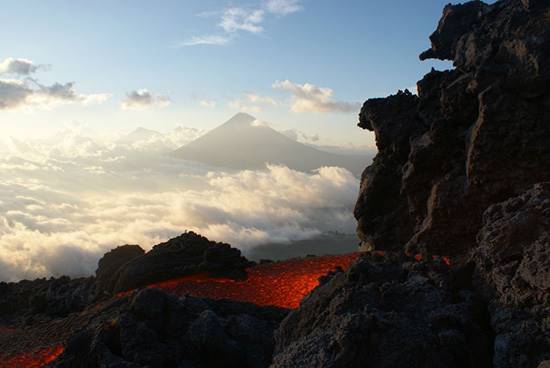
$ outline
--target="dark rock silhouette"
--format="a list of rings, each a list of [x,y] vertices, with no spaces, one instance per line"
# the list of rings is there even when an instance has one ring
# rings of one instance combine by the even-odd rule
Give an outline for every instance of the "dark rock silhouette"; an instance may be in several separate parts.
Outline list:
[[[128,262],[145,254],[145,251],[138,245],[123,245],[125,246],[120,246],[108,252],[99,260],[96,272],[96,287],[98,294],[106,293],[106,295],[110,295],[114,290],[120,274],[121,267],[125,266]]]
[[[479,1],[446,6],[437,29],[431,36],[432,47],[421,55],[421,59],[432,58],[454,61],[455,69],[446,71],[432,71],[417,83],[418,97],[404,91],[384,99],[368,99],[361,110],[359,126],[375,132],[379,153],[370,167],[363,173],[361,189],[355,212],[358,223],[358,234],[366,248],[401,249],[406,244],[410,252],[463,255],[476,245],[475,237],[481,226],[482,213],[492,204],[520,194],[537,182],[550,180],[550,30],[549,5],[547,1],[504,0],[488,5]]]
[[[118,277],[113,283],[113,289],[109,292],[117,292],[129,290],[144,286],[148,284],[192,274],[203,273],[208,273],[214,276],[221,276],[233,278],[241,278],[246,275],[244,269],[252,264],[243,257],[238,249],[232,248],[229,244],[210,241],[206,238],[193,232],[187,232],[180,236],[163,243],[154,246],[152,250],[142,256],[134,258],[118,269],[117,273]]]

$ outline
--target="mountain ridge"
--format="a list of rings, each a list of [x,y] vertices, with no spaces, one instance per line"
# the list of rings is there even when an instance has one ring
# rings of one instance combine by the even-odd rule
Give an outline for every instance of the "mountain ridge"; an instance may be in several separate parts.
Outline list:
[[[304,171],[310,171],[323,166],[336,166],[345,168],[358,177],[369,160],[369,155],[346,155],[327,152],[296,141],[260,122],[254,116],[244,113],[238,113],[229,120],[193,141],[179,148],[173,152],[173,156],[186,160],[204,163],[215,166],[225,167],[233,169],[261,169],[267,164],[281,164],[295,170]]]

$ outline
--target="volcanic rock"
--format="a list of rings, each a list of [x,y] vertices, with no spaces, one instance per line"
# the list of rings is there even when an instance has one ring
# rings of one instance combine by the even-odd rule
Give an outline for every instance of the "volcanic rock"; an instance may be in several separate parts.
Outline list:
[[[478,235],[479,247],[473,252],[472,259],[476,264],[476,286],[483,294],[488,303],[491,316],[491,325],[495,332],[494,367],[504,368],[519,367],[536,367],[538,363],[545,359],[550,359],[550,187],[550,183],[540,183],[519,196],[489,207],[483,215],[483,226]]]
[[[206,238],[193,232],[188,232],[180,236],[163,243],[154,246],[152,250],[141,256],[135,258],[121,266],[117,272],[118,276],[111,291],[116,292],[130,290],[156,282],[198,273],[208,273],[214,276],[241,278],[246,276],[245,268],[253,264],[243,257],[238,249],[232,248],[229,244],[210,241]]]
[[[281,309],[255,306],[250,304],[228,301],[215,301],[191,297],[177,298],[157,289],[144,289],[122,299],[111,302],[98,311],[85,328],[71,337],[64,352],[50,367],[85,367],[191,367],[195,368],[228,367],[259,368],[268,366],[271,360],[273,345],[273,331],[287,312]]]
[[[290,313],[282,322],[276,333],[276,343],[273,368],[289,367],[374,367],[487,367],[490,363],[491,337],[486,328],[487,316],[482,302],[476,298],[472,290],[452,282],[453,272],[442,262],[415,262],[401,255],[387,254],[383,256],[365,255],[345,273],[337,273],[327,282],[313,291],[303,302],[299,309]]]
[[[125,246],[120,246],[108,252],[99,260],[96,272],[96,288],[99,293],[108,291],[112,292],[119,277],[120,268],[132,260],[145,254],[145,251],[138,245],[123,245]]]
[[[406,91],[383,99],[368,99],[361,110],[359,127],[374,131],[379,152],[372,165],[364,171],[355,212],[358,223],[358,234],[365,248],[396,250],[405,246],[409,252],[462,256],[476,246],[476,235],[482,225],[482,214],[490,205],[520,194],[536,183],[550,180],[550,3],[545,1],[502,0],[489,5],[479,1],[446,6],[436,31],[431,36],[432,47],[421,55],[421,59],[434,58],[453,61],[455,68],[447,71],[431,71],[418,84],[418,97]]]

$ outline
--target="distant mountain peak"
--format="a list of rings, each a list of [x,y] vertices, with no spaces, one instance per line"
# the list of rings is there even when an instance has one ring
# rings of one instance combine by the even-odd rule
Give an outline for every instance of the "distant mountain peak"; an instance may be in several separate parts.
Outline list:
[[[224,124],[222,125],[225,126],[248,126],[252,124],[253,122],[257,120],[255,117],[249,114],[242,112],[240,112],[236,114]]]
[[[360,156],[342,155],[321,151],[291,139],[248,114],[244,113],[238,113],[225,123],[210,131],[191,142],[177,149],[173,154],[177,157],[192,161],[200,162],[215,166],[239,169],[262,169],[268,163],[284,165],[294,170],[309,171],[325,166],[336,166],[346,168],[358,176],[368,160],[367,156]]]

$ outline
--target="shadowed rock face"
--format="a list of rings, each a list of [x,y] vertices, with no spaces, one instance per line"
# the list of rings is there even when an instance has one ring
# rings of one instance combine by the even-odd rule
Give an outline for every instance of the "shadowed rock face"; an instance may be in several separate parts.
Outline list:
[[[375,368],[388,367],[486,367],[490,364],[491,340],[483,305],[468,286],[467,277],[460,275],[464,270],[452,271],[441,263],[414,262],[400,255],[387,254],[383,256],[366,255],[345,273],[338,273],[304,300],[300,309],[292,312],[284,319],[276,334],[276,344],[273,367],[371,367]]]
[[[431,36],[432,47],[421,55],[421,59],[434,58],[454,61],[455,69],[447,71],[431,71],[418,84],[418,97],[404,91],[383,99],[369,99],[361,110],[359,126],[375,132],[379,154],[363,174],[359,198],[355,210],[358,221],[358,234],[366,248],[389,249],[402,249],[404,245],[412,252],[458,255],[464,255],[476,244],[475,237],[482,224],[482,213],[492,204],[520,194],[538,182],[550,180],[550,5],[548,1],[530,1],[506,0],[490,5],[477,1],[464,4],[446,6],[437,29]]]
[[[134,259],[144,255],[145,251],[138,245],[123,245],[125,246],[120,246],[108,252],[99,260],[96,272],[96,288],[100,297],[102,293],[108,294],[113,292],[116,282],[118,281],[120,270],[124,265]]]
[[[268,366],[271,359],[273,344],[273,331],[287,312],[278,308],[257,307],[251,304],[228,301],[213,301],[191,297],[177,298],[157,289],[145,289],[130,296],[101,306],[82,330],[72,336],[67,343],[65,351],[50,367],[77,367],[81,368],[106,367],[193,367],[200,368],[223,367],[262,368]]]

